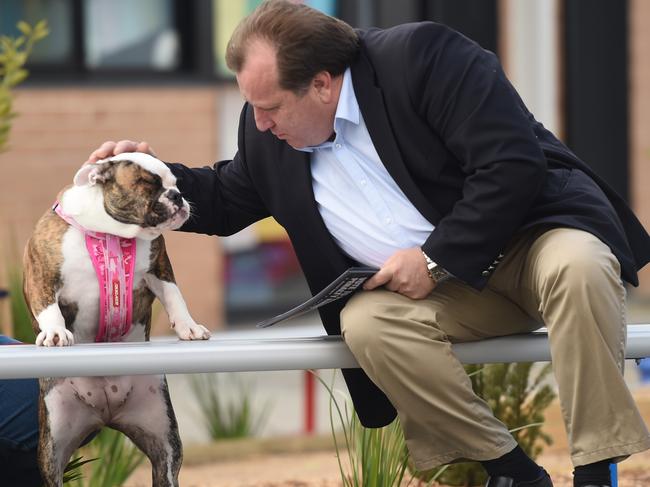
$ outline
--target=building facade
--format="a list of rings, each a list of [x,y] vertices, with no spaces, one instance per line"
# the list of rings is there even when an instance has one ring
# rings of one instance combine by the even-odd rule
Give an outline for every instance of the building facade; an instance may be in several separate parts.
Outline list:
[[[236,22],[259,3],[255,1],[183,0],[0,0],[0,34],[16,35],[15,21],[48,18],[51,34],[34,53],[29,80],[16,92],[15,109],[19,115],[14,121],[9,150],[0,155],[2,174],[0,201],[0,288],[6,287],[6,268],[17,263],[32,227],[90,153],[102,141],[123,139],[148,140],[162,159],[200,167],[233,156],[236,144],[236,130],[242,101],[232,77],[223,66],[223,49]],[[498,54],[508,74],[533,113],[630,201],[646,228],[650,228],[650,196],[644,188],[650,181],[650,28],[650,3],[643,0],[614,1],[608,0],[410,0],[395,2],[388,0],[323,0],[308,2],[359,27],[388,26],[407,21],[432,20],[449,24]],[[268,221],[229,239],[174,233],[166,237],[177,280],[196,319],[211,328],[265,317],[301,301],[308,292],[282,230]],[[637,296],[650,296],[650,270],[644,270]],[[167,325],[165,313],[156,313],[156,332],[164,333]]]

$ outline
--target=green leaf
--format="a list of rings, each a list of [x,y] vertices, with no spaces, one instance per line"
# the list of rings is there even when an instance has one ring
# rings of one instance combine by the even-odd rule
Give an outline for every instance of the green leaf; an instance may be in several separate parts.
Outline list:
[[[23,82],[28,77],[28,71],[23,68],[27,61],[33,45],[38,41],[48,35],[47,21],[43,20],[38,22],[34,28],[24,21],[18,22],[17,27],[23,35],[14,39],[5,35],[0,37],[0,153],[4,150],[7,143],[9,130],[11,126],[8,121],[16,115],[11,112],[11,104],[12,94],[10,89]]]
[[[24,21],[20,21],[17,23],[17,27],[20,31],[22,33],[26,36],[30,35],[32,31],[32,27],[26,22]]]
[[[0,36],[0,47],[4,53],[5,52],[14,51],[14,43],[13,39],[3,35],[4,36]]]
[[[32,34],[29,40],[33,43],[37,42],[49,35],[49,30],[46,25],[44,26],[40,26],[40,27],[37,25]]]
[[[8,86],[13,87],[21,83],[26,79],[28,75],[28,71],[24,69],[20,69],[11,73],[6,76],[6,82]]]
[[[49,34],[49,30],[47,20],[45,19],[41,19],[41,20],[37,22],[34,28],[34,30],[37,34],[38,35],[43,35],[41,34],[47,35]]]

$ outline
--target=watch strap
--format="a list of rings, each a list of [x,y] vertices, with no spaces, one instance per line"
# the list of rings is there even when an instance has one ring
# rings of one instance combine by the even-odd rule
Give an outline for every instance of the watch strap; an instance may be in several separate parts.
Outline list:
[[[436,263],[423,251],[422,252],[425,259],[428,273],[430,278],[436,283],[440,283],[450,278],[451,278],[451,274],[448,272],[441,266]]]

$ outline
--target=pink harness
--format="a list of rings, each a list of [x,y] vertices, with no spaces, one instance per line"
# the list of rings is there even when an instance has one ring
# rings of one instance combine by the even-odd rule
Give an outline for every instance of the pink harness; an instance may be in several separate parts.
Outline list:
[[[98,279],[100,294],[100,317],[99,328],[94,342],[111,342],[118,341],[130,331],[132,324],[132,299],[133,283],[136,249],[136,242],[134,238],[128,239],[105,233],[88,231],[63,211],[58,201],[52,209],[69,224],[81,231],[84,235],[87,249]]]

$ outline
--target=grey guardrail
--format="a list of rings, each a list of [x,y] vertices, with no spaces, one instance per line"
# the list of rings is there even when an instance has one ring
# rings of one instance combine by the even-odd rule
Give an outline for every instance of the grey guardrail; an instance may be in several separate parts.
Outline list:
[[[250,337],[230,337],[226,334],[216,334],[208,341],[185,342],[174,339],[159,339],[144,343],[112,343],[80,344],[63,348],[49,348],[30,345],[12,345],[0,346],[0,378],[60,377],[71,376],[95,376],[223,372],[355,368],[358,364],[339,336],[254,338]],[[534,333],[487,339],[475,342],[452,345],[454,352],[463,363],[486,363],[536,361],[550,361],[547,333],[542,330]],[[626,358],[650,358],[650,324],[628,325]]]

